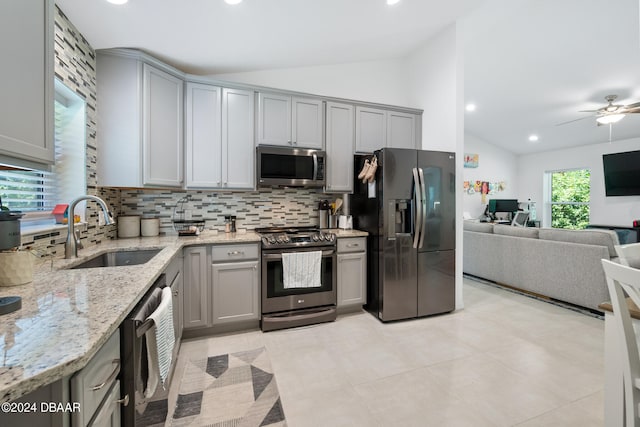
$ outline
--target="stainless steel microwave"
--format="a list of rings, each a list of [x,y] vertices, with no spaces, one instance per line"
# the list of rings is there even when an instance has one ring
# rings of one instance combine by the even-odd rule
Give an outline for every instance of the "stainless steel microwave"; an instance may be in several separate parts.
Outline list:
[[[323,150],[284,147],[264,146],[257,146],[257,180],[258,186],[279,186],[302,187],[321,187],[325,186],[326,154]]]

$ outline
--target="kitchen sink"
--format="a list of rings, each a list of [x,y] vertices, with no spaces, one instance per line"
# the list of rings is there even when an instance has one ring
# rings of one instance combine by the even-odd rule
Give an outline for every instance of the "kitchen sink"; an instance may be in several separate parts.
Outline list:
[[[163,249],[161,248],[157,249],[132,250],[124,251],[113,251],[94,256],[79,264],[69,267],[69,269],[79,269],[104,267],[127,266],[138,265],[143,264],[149,261]]]

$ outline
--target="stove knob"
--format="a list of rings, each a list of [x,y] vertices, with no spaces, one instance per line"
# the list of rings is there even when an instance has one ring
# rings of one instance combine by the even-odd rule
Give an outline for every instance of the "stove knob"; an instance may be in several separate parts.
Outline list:
[[[320,241],[327,240],[328,240],[328,235],[325,233],[320,233],[319,235],[319,239]]]
[[[315,243],[316,242],[319,240],[319,236],[316,234],[315,233],[312,237],[312,239]]]
[[[262,237],[262,241],[263,245],[267,245],[269,244],[269,240],[265,237]]]
[[[327,241],[333,242],[335,240],[336,236],[335,234],[331,233],[327,235]]]
[[[284,243],[289,243],[290,241],[290,240],[288,236],[284,236],[285,237],[283,239]]]
[[[276,242],[276,241],[275,237],[271,236],[268,240],[270,244],[275,244]]]
[[[280,244],[284,243],[284,241],[283,237],[279,236],[277,239],[277,243],[281,243]]]

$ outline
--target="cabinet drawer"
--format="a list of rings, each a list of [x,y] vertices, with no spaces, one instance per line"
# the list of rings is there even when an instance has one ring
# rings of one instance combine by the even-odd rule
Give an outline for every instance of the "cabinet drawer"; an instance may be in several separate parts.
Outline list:
[[[73,425],[82,426],[86,426],[101,403],[110,390],[120,370],[120,341],[119,330],[116,330],[108,340],[84,368],[76,373],[70,380],[71,392],[71,402],[80,402],[81,411],[73,413]]]
[[[339,238],[337,241],[337,247],[338,253],[355,252],[359,252],[366,251],[366,237],[359,237],[357,238]]]
[[[212,248],[212,262],[225,262],[241,260],[259,259],[259,250],[257,244],[244,244],[242,245],[214,245]]]

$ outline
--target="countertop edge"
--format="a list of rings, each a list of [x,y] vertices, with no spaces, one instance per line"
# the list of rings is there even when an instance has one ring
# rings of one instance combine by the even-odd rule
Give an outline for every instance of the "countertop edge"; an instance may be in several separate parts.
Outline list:
[[[236,244],[241,243],[254,244],[260,244],[260,235],[252,233],[234,233],[230,235],[221,233],[196,236],[190,237],[164,236],[165,241],[151,238],[116,239],[107,241],[82,251],[81,256],[77,258],[81,260],[112,250],[141,249],[163,247],[163,251],[169,249],[171,254],[166,253],[162,262],[153,266],[155,272],[146,278],[146,284],[142,286],[136,296],[120,314],[111,321],[111,325],[96,338],[82,355],[60,360],[60,363],[29,377],[11,382],[4,386],[0,386],[0,403],[11,401],[24,396],[38,389],[70,376],[84,368],[118,328],[128,314],[142,298],[160,275],[164,271],[183,248],[191,246]],[[334,232],[338,238],[363,237],[368,236],[367,232],[356,230],[328,229],[323,231]],[[72,260],[58,260],[53,261],[56,271],[65,270],[69,267],[81,262],[76,259]],[[10,293],[10,287],[6,288],[0,287],[0,294],[5,293]],[[44,260],[41,265],[52,261],[50,260]],[[11,368],[0,373],[10,372]]]

